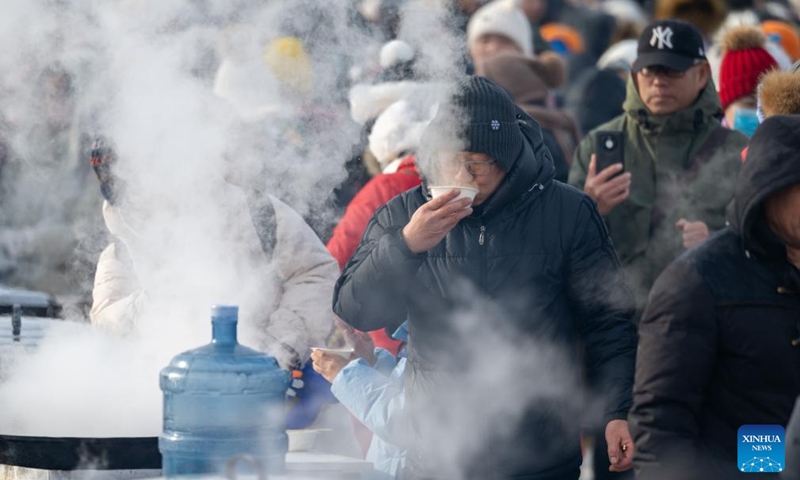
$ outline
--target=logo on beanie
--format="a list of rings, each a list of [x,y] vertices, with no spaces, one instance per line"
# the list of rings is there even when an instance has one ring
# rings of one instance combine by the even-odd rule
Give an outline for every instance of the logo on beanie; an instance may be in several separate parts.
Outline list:
[[[673,33],[672,29],[669,27],[658,26],[653,29],[653,34],[650,41],[650,45],[659,49],[664,49],[665,45],[669,49],[673,49],[673,44],[672,46],[671,40]]]
[[[497,120],[491,120],[491,124],[490,122],[491,128],[492,130],[496,131],[500,129],[500,122]]]

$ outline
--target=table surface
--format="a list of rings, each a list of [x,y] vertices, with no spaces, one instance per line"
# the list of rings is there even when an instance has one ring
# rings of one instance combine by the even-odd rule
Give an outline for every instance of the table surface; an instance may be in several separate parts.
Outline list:
[[[286,456],[286,475],[270,475],[269,479],[332,478],[369,478],[370,474],[374,471],[372,463],[365,460],[338,455],[313,452],[289,452]],[[94,470],[52,471],[0,465],[0,479],[12,478],[19,480],[95,480],[99,478],[111,480],[132,480],[136,479],[163,480],[159,470],[112,470],[100,471]],[[196,480],[228,480],[224,477],[209,476],[196,478]],[[254,479],[254,476],[243,475],[238,478],[242,480]]]
[[[312,452],[289,452],[286,456],[286,467],[287,471],[331,471],[333,470],[345,473],[352,472],[367,472],[373,470],[373,464],[363,459],[354,458],[331,454]]]

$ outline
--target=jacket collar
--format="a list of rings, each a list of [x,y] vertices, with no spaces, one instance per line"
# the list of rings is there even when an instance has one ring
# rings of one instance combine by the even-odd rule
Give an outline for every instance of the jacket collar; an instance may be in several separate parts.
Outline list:
[[[722,116],[720,101],[713,83],[710,79],[695,103],[683,110],[671,114],[659,115],[651,113],[642,100],[640,96],[632,74],[627,81],[626,99],[623,104],[623,108],[626,114],[643,129],[655,133],[666,131],[673,132],[684,132],[691,133],[697,131],[707,124],[717,120]]]

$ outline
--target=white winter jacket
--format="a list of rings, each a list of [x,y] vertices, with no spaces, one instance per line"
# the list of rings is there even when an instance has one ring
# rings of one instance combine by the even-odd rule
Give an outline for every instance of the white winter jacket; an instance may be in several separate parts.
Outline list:
[[[271,264],[264,249],[241,191],[241,209],[231,213],[231,217],[241,218],[230,243],[212,255],[231,256],[229,250],[247,250],[237,253],[238,263],[231,268],[251,285],[238,285],[234,291],[244,291],[240,305],[240,336],[249,346],[256,347],[277,358],[283,369],[298,361],[305,362],[310,354],[309,347],[323,345],[332,328],[331,300],[333,287],[339,275],[338,266],[319,238],[295,211],[272,196],[267,196],[274,211],[274,245]],[[179,264],[175,275],[167,274],[169,282],[158,282],[158,272],[153,272],[153,262],[146,269],[141,267],[149,259],[143,257],[137,235],[120,210],[107,202],[102,206],[105,223],[115,239],[101,254],[96,271],[90,316],[92,323],[102,328],[124,334],[132,329],[151,303],[151,293],[169,289],[176,281],[190,284],[196,279]],[[163,267],[168,273],[170,256],[166,256]],[[205,264],[212,259],[200,258],[197,262]],[[177,294],[176,302],[185,301]],[[213,282],[213,272],[208,280]]]

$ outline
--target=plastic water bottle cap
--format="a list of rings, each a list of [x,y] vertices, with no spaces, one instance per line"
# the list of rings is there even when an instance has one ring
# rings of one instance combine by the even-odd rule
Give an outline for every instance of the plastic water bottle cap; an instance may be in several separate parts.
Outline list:
[[[234,321],[238,321],[238,306],[234,305],[214,305],[211,309],[211,316],[213,320]]]

